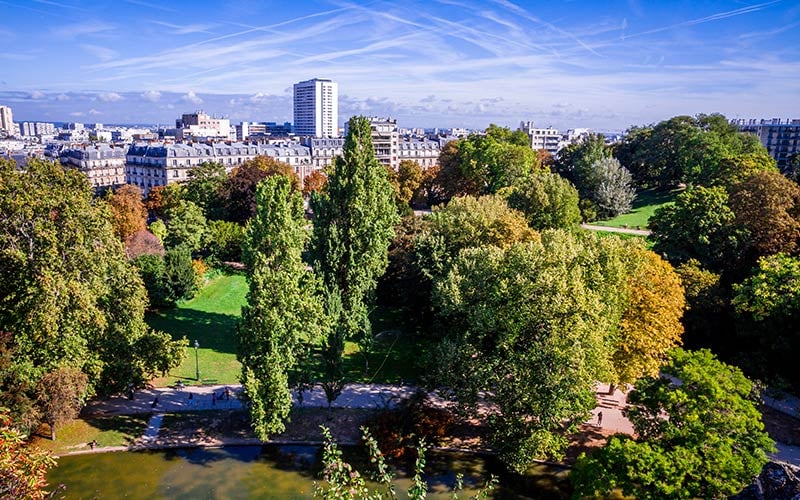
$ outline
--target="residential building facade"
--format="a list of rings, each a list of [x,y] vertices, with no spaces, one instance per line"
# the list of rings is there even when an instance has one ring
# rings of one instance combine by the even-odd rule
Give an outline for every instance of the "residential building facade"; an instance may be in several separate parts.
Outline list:
[[[5,132],[5,135],[12,136],[17,135],[18,131],[16,126],[13,121],[13,115],[11,107],[0,105],[0,132]]]
[[[320,137],[338,137],[338,84],[332,80],[316,78],[294,84],[294,131],[297,136]]]
[[[520,125],[519,129],[525,132],[530,139],[531,147],[535,152],[543,149],[555,156],[560,148],[561,139],[561,135],[558,130],[550,127],[546,128],[536,128],[533,122],[529,121],[523,121]]]
[[[77,169],[85,174],[93,187],[98,188],[119,186],[126,183],[126,147],[115,147],[103,144],[64,148],[60,151],[59,161],[64,167]]]
[[[408,140],[402,140],[398,142],[398,163],[404,160],[409,160],[418,163],[422,169],[426,169],[439,165],[439,157],[441,150],[439,141],[410,139]]]
[[[800,119],[763,119],[759,120],[753,119],[746,120],[742,119],[732,120],[733,124],[738,126],[739,131],[752,134],[758,137],[771,156],[775,159],[779,168],[783,171],[788,167],[788,161],[791,155],[800,152]]]
[[[311,162],[314,169],[320,169],[328,167],[334,163],[336,156],[342,156],[345,138],[313,138],[309,137],[302,140],[302,144],[310,148]]]

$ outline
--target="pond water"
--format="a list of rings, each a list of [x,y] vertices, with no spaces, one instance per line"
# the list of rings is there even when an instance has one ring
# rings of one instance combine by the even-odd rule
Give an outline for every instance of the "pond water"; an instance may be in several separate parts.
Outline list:
[[[48,477],[51,487],[62,483],[67,488],[61,492],[64,498],[196,499],[309,498],[313,497],[313,486],[318,477],[321,449],[315,446],[268,446],[234,446],[219,448],[178,449],[157,451],[104,453],[61,457]],[[523,477],[503,474],[501,466],[492,458],[469,454],[430,451],[426,458],[426,479],[433,498],[450,498],[449,492],[459,472],[464,474],[464,492],[458,496],[464,499],[475,493],[492,473],[500,477],[500,484],[492,498],[519,498],[556,499],[567,498],[567,477],[563,470],[539,465]],[[410,484],[407,473],[414,466],[410,462],[396,464],[396,490],[403,499]],[[361,448],[344,448],[344,458],[361,471],[368,470]]]

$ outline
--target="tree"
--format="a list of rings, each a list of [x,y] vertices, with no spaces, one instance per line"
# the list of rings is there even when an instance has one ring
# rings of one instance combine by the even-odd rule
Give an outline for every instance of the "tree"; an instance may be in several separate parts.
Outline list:
[[[30,161],[26,172],[19,172],[0,167],[0,241],[0,331],[12,332],[15,353],[12,371],[24,374],[29,385],[35,387],[43,375],[57,368],[73,367],[83,371],[89,378],[88,392],[111,392],[122,389],[130,383],[141,384],[144,379],[143,366],[147,363],[132,352],[132,346],[138,338],[153,334],[143,320],[146,301],[145,290],[136,271],[127,260],[121,243],[113,233],[110,208],[103,200],[93,200],[91,187],[83,174],[50,162]]]
[[[734,226],[735,213],[730,208],[726,191],[721,187],[696,187],[680,193],[673,204],[659,208],[651,218],[649,223],[655,243],[654,250],[666,256],[672,262],[680,264],[694,258],[709,270],[721,270],[739,261],[744,234]]]
[[[9,499],[23,499],[39,500],[53,497],[53,492],[48,493],[45,489],[47,485],[46,477],[48,470],[56,465],[56,460],[47,452],[25,444],[25,435],[13,426],[12,419],[5,408],[0,408],[0,498]]]
[[[327,182],[327,176],[323,170],[314,170],[303,179],[303,194],[307,196],[314,192],[319,192],[323,190],[326,182]]]
[[[720,362],[707,350],[692,352],[675,349],[670,355],[669,363],[663,367],[661,377],[641,379],[629,397],[630,406],[626,412],[635,427],[636,438],[620,435],[610,438],[604,448],[580,457],[571,475],[576,497],[609,495],[614,488],[622,488],[623,494],[643,499],[682,498],[719,498],[737,493],[760,472],[774,446],[764,429],[758,409],[752,399],[752,385],[739,369]]]
[[[321,278],[326,290],[327,300],[327,312],[334,322],[326,343],[327,382],[335,389],[341,382],[341,362],[345,339],[356,339],[367,351],[371,341],[371,330],[368,313],[375,300],[374,295],[377,280],[385,271],[387,264],[387,251],[398,217],[393,200],[393,193],[384,168],[375,159],[369,122],[365,117],[352,117],[348,124],[349,133],[345,141],[343,157],[338,157],[330,173],[324,192],[312,194],[311,207],[315,217],[311,245],[311,254],[315,271]]]
[[[697,181],[704,185],[720,185],[727,188],[731,187],[746,180],[756,174],[764,172],[772,172],[779,173],[774,159],[770,156],[766,150],[760,150],[755,152],[739,154],[738,156],[727,157],[720,160],[718,167],[712,171],[705,172],[703,178]]]
[[[178,204],[179,201],[183,199],[183,184],[179,183],[173,183],[163,186],[155,186],[150,189],[145,204],[147,209],[156,217],[163,219],[167,217],[167,212]]]
[[[544,231],[540,241],[513,244],[507,249],[485,247],[462,250],[446,277],[435,283],[434,297],[449,333],[434,353],[433,376],[441,390],[468,408],[474,408],[481,394],[499,410],[490,419],[491,438],[503,461],[515,471],[524,471],[533,458],[560,457],[567,444],[565,435],[586,419],[595,405],[594,382],[607,378],[611,372],[609,344],[621,315],[623,301],[618,290],[624,287],[624,263],[618,258],[619,240],[573,235],[565,231]]]
[[[142,255],[150,254],[157,255],[163,255],[165,250],[159,238],[152,233],[146,230],[139,230],[128,238],[125,243],[126,249],[126,254],[129,259],[134,259]]]
[[[180,200],[176,205],[168,210],[166,214],[166,218],[167,234],[165,244],[168,248],[174,248],[180,246],[184,246],[191,251],[196,251],[202,248],[205,239],[205,235],[207,228],[207,221],[203,213],[202,209],[192,202],[184,200]]]
[[[581,221],[578,192],[569,181],[556,174],[544,172],[534,175],[528,180],[514,187],[508,198],[508,206],[524,213],[530,227],[537,230],[560,228],[570,228],[579,225]]]
[[[595,162],[592,166],[591,192],[590,196],[607,217],[613,217],[630,211],[632,203],[636,196],[636,192],[632,184],[631,174],[614,158],[606,158]]]
[[[721,275],[702,268],[697,260],[691,259],[675,268],[685,289],[686,307],[683,320],[685,330],[684,345],[690,348],[710,347],[715,352],[722,354],[726,351],[725,347],[732,348],[726,324],[730,322],[726,309],[728,297],[721,284]],[[725,332],[719,342],[713,334],[716,332]]]
[[[735,215],[735,222],[746,229],[748,234],[746,242],[749,261],[754,262],[758,257],[783,252],[793,254],[800,250],[800,185],[787,179],[776,171],[755,174],[743,182],[732,187],[730,197],[730,205]]]
[[[407,208],[414,194],[420,186],[422,181],[422,169],[417,162],[408,160],[402,160],[398,166],[397,177],[398,187],[397,200],[398,206],[407,210]]]
[[[220,199],[220,191],[227,178],[225,167],[219,163],[206,161],[195,167],[191,168],[188,172],[189,179],[184,183],[183,190],[183,198],[194,203],[202,209],[205,216],[210,219],[219,219],[223,214],[222,203]]]
[[[560,150],[554,166],[555,172],[573,182],[583,197],[588,197],[588,194],[595,185],[590,182],[584,183],[584,181],[592,179],[594,170],[593,165],[600,160],[611,157],[611,152],[605,144],[605,138],[599,134],[590,134],[578,142],[570,144]]]
[[[163,220],[159,219],[152,222],[148,227],[149,231],[158,238],[159,242],[163,245],[166,240],[167,234],[167,228]]]
[[[305,223],[302,199],[298,192],[290,192],[290,181],[282,176],[272,176],[260,183],[256,193],[257,213],[247,226],[244,258],[248,271],[249,290],[246,304],[242,309],[242,318],[238,330],[238,357],[242,364],[241,379],[249,405],[252,425],[257,435],[264,440],[273,434],[282,432],[292,404],[292,398],[289,386],[289,374],[294,369],[302,343],[316,340],[323,320],[321,305],[315,293],[315,282],[301,259],[306,239]]]
[[[211,257],[221,262],[233,261],[238,263],[242,258],[242,246],[244,242],[244,229],[241,225],[226,221],[216,220],[209,222],[207,229],[208,239],[208,249],[211,253]]]
[[[61,367],[47,373],[40,379],[37,391],[43,418],[50,428],[52,441],[56,439],[56,427],[77,417],[83,404],[88,386],[88,376],[77,368],[69,367]]]
[[[112,212],[113,218],[112,222],[115,234],[124,242],[135,233],[146,229],[147,210],[142,200],[142,194],[141,190],[138,186],[131,184],[127,184],[115,190],[108,198],[108,202]]]
[[[615,383],[631,384],[643,376],[656,376],[669,350],[680,345],[683,331],[681,320],[685,306],[684,290],[679,277],[670,264],[656,254],[637,245],[629,249],[630,264],[627,280],[627,302],[620,322],[619,335],[612,358],[616,373]]]
[[[232,172],[223,183],[219,191],[222,205],[225,211],[225,220],[242,224],[246,223],[255,213],[256,209],[255,198],[256,188],[259,182],[269,176],[280,175],[287,177],[291,181],[292,189],[299,192],[302,188],[300,179],[290,165],[266,156],[258,156],[234,168]]]
[[[164,257],[164,286],[167,304],[173,305],[180,300],[189,300],[194,297],[198,289],[198,277],[193,265],[190,249],[182,245],[168,250]]]
[[[800,387],[800,376],[797,369],[795,353],[800,349],[800,259],[779,253],[759,259],[758,264],[752,275],[734,287],[733,305],[738,319],[737,330],[747,346],[748,356],[755,358],[749,367],[757,373],[771,376],[777,374],[785,378],[796,387]]]

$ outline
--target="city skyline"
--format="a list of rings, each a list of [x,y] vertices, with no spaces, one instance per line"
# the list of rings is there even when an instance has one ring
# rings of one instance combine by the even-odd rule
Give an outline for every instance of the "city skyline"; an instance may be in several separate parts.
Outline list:
[[[688,3],[623,1],[600,6],[564,1],[546,3],[500,0],[485,2],[442,0],[431,2],[270,2],[174,2],[163,5],[137,0],[110,3],[67,0],[1,1],[7,21],[0,30],[0,57],[5,69],[0,77],[0,103],[13,107],[15,121],[71,121],[117,123],[170,123],[180,114],[200,109],[239,121],[292,121],[292,83],[315,78],[329,78],[339,83],[340,122],[355,114],[394,117],[401,126],[460,126],[482,128],[491,122],[515,127],[523,120],[533,120],[537,126],[562,128],[584,126],[611,131],[656,122],[674,115],[719,112],[731,117],[800,117],[800,6],[789,1]]]

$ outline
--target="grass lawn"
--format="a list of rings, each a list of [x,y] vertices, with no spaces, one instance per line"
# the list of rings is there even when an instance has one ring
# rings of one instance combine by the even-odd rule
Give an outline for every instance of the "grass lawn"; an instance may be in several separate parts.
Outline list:
[[[153,328],[170,333],[175,338],[187,337],[192,346],[196,338],[200,346],[197,353],[202,382],[208,384],[234,384],[239,382],[241,366],[236,357],[235,327],[245,300],[248,287],[245,277],[239,274],[219,276],[211,280],[194,299],[179,304],[177,308],[149,314],[145,319]],[[373,330],[377,336],[370,354],[368,368],[357,344],[347,342],[345,360],[345,378],[350,382],[394,383],[417,380],[416,362],[422,353],[429,348],[429,344],[418,340],[422,335],[415,335],[417,328],[407,324],[405,316],[400,311],[379,307],[371,315]],[[186,384],[196,384],[194,347],[190,347],[186,359],[166,377],[154,379],[152,383],[158,387],[172,385],[181,379]],[[321,362],[313,371],[312,376],[316,381],[322,378]]]
[[[48,425],[43,425],[32,439],[33,444],[38,447],[56,453],[56,454],[89,449],[88,443],[95,439],[100,447],[113,446],[126,446],[142,435],[147,427],[150,416],[149,414],[139,414],[76,420],[57,428],[57,438],[55,442],[50,440]]]
[[[656,210],[665,204],[672,202],[681,190],[662,191],[653,189],[649,189],[638,192],[630,213],[620,215],[610,220],[592,222],[593,225],[612,227],[621,227],[636,228],[637,226],[643,229],[647,228],[648,222],[650,218]]]
[[[207,283],[194,299],[180,303],[175,309],[148,314],[146,319],[152,328],[170,333],[175,338],[187,337],[190,342],[188,355],[180,366],[172,371],[167,377],[155,379],[153,384],[160,387],[173,384],[181,378],[186,383],[196,383],[195,352],[193,345],[196,339],[200,344],[197,355],[201,378],[204,383],[215,383],[226,384],[237,383],[241,367],[236,358],[236,348],[235,329],[248,288],[245,277],[239,274],[220,275]]]
[[[594,233],[600,236],[605,237],[617,237],[621,239],[640,239],[644,242],[647,249],[652,249],[654,242],[653,240],[647,237],[634,234],[619,233],[615,232],[598,230],[590,230]]]

